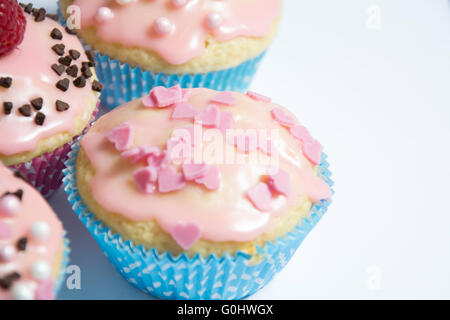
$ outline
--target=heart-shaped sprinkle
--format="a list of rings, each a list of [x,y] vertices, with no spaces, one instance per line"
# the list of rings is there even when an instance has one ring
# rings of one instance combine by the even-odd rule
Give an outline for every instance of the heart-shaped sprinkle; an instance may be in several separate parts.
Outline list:
[[[163,192],[163,193],[175,191],[179,190],[185,187],[185,180],[182,174],[177,172],[171,167],[165,167],[167,168],[162,168],[159,172],[158,182],[158,186],[159,192]]]
[[[290,178],[289,174],[285,171],[281,169],[278,169],[276,173],[269,175],[268,186],[274,191],[283,195],[288,196],[290,192],[291,187]]]
[[[271,112],[273,119],[282,125],[287,127],[291,127],[295,125],[296,123],[296,121],[294,117],[286,113],[282,108],[278,107],[276,108],[274,108]]]
[[[218,167],[216,166],[209,166],[206,174],[202,177],[195,179],[196,183],[204,185],[207,189],[212,190],[217,190],[220,186],[220,172]]]
[[[183,101],[182,100],[182,91],[180,85],[176,85],[170,88],[166,88],[161,86],[156,87],[152,89],[150,95],[153,99],[153,100],[156,104],[156,106],[161,108],[169,106],[175,103]]]
[[[290,128],[290,133],[297,139],[303,142],[311,141],[312,139],[308,131],[305,127],[300,125],[297,125]]]
[[[193,108],[192,104],[185,102],[179,102],[174,104],[174,109],[172,115],[172,119],[194,119],[198,112],[197,110]]]
[[[152,108],[156,107],[156,103],[153,98],[152,98],[150,94],[148,95],[147,95],[142,98],[142,102],[144,106],[144,107],[148,108]]]
[[[209,169],[207,165],[203,163],[201,164],[183,164],[182,167],[183,174],[186,180],[190,181],[193,180],[203,177],[208,173]]]
[[[265,96],[252,91],[247,91],[246,95],[253,99],[257,101],[261,101],[264,102],[269,103],[271,102],[271,98]]]
[[[191,94],[191,90],[188,88],[182,88],[181,91],[182,98],[181,102],[187,102]]]
[[[161,153],[161,151],[159,147],[155,146],[148,146],[142,145],[144,146],[139,146],[125,151],[121,154],[124,158],[128,159],[131,163],[135,164],[147,159],[150,156],[154,156],[158,157]]]
[[[257,209],[263,212],[266,212],[271,210],[271,199],[272,195],[270,190],[267,184],[262,182],[261,182],[249,190],[247,192],[247,196],[252,203],[255,207]]]
[[[146,194],[152,194],[155,190],[156,189],[155,182],[157,181],[158,177],[158,172],[156,168],[151,166],[147,166],[149,167],[142,168],[135,171],[133,175],[135,181],[137,185],[140,192]]]
[[[321,144],[317,141],[313,139],[312,140],[306,141],[303,144],[303,145],[302,149],[305,156],[310,160],[313,165],[315,165],[319,164],[321,160],[322,148]]]
[[[201,124],[206,127],[218,127],[220,123],[220,112],[219,108],[215,105],[208,105],[205,111],[201,112],[195,116],[195,121],[200,124]]]
[[[158,154],[159,153],[153,153],[149,155],[146,159],[147,165],[150,166],[156,167],[158,168],[167,167],[170,162],[170,161],[169,157],[166,151],[162,151]]]
[[[172,229],[171,234],[174,240],[185,250],[187,250],[193,246],[197,242],[201,235],[201,231],[198,225],[194,224],[182,224],[178,224]]]
[[[232,106],[237,104],[237,100],[233,97],[232,93],[228,92],[224,91],[226,92],[220,92],[215,95],[211,100],[211,102],[216,103],[223,105]]]
[[[115,128],[108,133],[107,138],[110,142],[114,144],[116,149],[121,152],[126,150],[131,147],[134,137],[134,129],[131,125],[127,123],[123,123],[123,124]]]

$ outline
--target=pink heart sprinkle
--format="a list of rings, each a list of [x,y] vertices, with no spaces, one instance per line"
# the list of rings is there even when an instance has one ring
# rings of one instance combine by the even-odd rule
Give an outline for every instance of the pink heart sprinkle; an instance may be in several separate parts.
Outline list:
[[[144,107],[148,108],[152,108],[156,107],[156,103],[153,98],[152,98],[150,94],[148,95],[147,95],[142,98],[142,102],[144,106]]]
[[[270,190],[267,184],[262,182],[261,182],[249,190],[247,192],[247,196],[252,203],[255,207],[257,209],[263,212],[266,212],[271,210],[271,199],[272,195]]]
[[[271,189],[277,192],[286,196],[288,196],[289,195],[291,186],[289,174],[285,171],[281,169],[278,169],[277,172],[269,176],[268,184]]]
[[[146,159],[146,162],[148,166],[151,166],[159,168],[160,167],[167,167],[170,162],[170,159],[166,151],[163,151],[158,154],[154,153],[149,155]]]
[[[220,115],[220,119],[219,124],[217,127],[218,130],[224,131],[228,129],[232,129],[234,125],[234,121],[233,114],[232,112],[221,112]]]
[[[124,158],[128,159],[131,163],[135,164],[147,159],[150,156],[158,156],[162,153],[161,152],[160,148],[155,146],[140,146],[125,151],[121,154]]]
[[[135,171],[133,175],[135,181],[137,185],[140,192],[143,193],[148,194],[152,194],[155,190],[156,189],[155,184],[158,178],[158,173],[156,168],[151,166],[147,166],[149,167],[142,168]]]
[[[179,102],[174,104],[174,109],[172,115],[172,119],[194,119],[198,112],[197,110],[193,108],[192,104],[185,102]]]
[[[185,182],[184,178],[182,174],[177,172],[171,167],[165,167],[167,168],[162,168],[159,173],[158,181],[158,185],[159,191],[164,193],[179,190],[185,187]]]
[[[285,113],[285,112],[282,108],[278,107],[276,108],[274,108],[271,112],[273,119],[282,125],[287,127],[291,127],[295,125],[296,123],[296,121],[294,117]]]
[[[251,91],[247,91],[246,95],[253,99],[257,101],[261,101],[264,102],[269,103],[271,102],[271,98],[265,96]]]
[[[55,299],[54,292],[54,287],[53,280],[51,279],[47,279],[40,283],[35,292],[35,296],[36,300],[51,300]]]
[[[185,250],[187,250],[193,246],[201,236],[201,231],[198,225],[194,224],[178,224],[172,229],[171,234],[174,240]]]
[[[211,102],[229,106],[232,106],[237,104],[237,100],[233,97],[232,93],[228,92],[218,92],[211,100]]]
[[[187,102],[191,94],[191,90],[188,88],[185,88],[181,89],[182,101],[180,102]]]
[[[196,183],[204,185],[207,189],[212,190],[217,190],[220,186],[220,172],[217,166],[209,166],[209,167],[206,174],[202,177],[195,179]]]
[[[13,233],[11,227],[7,224],[4,222],[0,221],[0,239],[4,239],[9,238],[11,237]]]
[[[134,129],[131,125],[127,123],[123,123],[123,124],[117,127],[112,130],[107,134],[107,138],[110,142],[114,144],[116,149],[119,151],[123,151],[127,149],[132,145],[134,137]]]
[[[183,140],[185,139],[178,139],[172,138],[170,139],[169,139],[166,145],[168,158],[171,160],[177,160],[190,159],[191,157],[192,152],[192,148],[191,144],[186,141]]]
[[[175,103],[183,101],[182,100],[182,91],[180,85],[176,85],[170,88],[166,88],[161,86],[156,87],[151,90],[150,95],[153,99],[156,104],[157,107],[161,108],[169,106]]]
[[[208,105],[206,109],[202,112],[200,113],[195,116],[195,122],[200,123],[204,126],[209,127],[218,127],[220,122],[220,112],[219,108],[215,105]]]
[[[207,165],[203,163],[204,164],[183,164],[182,167],[183,174],[186,180],[190,181],[193,180],[203,177],[208,173],[209,169]]]
[[[290,133],[297,139],[303,142],[311,141],[312,139],[308,131],[304,126],[300,125],[296,125],[296,126],[290,128]]]
[[[304,142],[302,148],[303,152],[308,159],[315,165],[319,164],[321,160],[322,148],[321,144],[317,141],[312,139],[312,140]]]

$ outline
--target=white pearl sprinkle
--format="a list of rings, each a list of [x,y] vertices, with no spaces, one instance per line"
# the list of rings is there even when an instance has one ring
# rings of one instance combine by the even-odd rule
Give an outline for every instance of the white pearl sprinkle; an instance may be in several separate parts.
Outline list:
[[[137,0],[116,0],[116,4],[117,3],[120,5],[124,5],[128,4],[132,2],[134,2]]]
[[[39,280],[44,280],[49,278],[51,272],[49,264],[47,262],[40,260],[36,260],[31,266],[31,274],[34,279]]]
[[[113,18],[114,18],[114,13],[110,8],[106,7],[100,7],[97,12],[96,19],[97,21],[102,22],[109,20]]]
[[[172,4],[176,7],[182,7],[186,5],[188,1],[189,0],[172,0]]]
[[[12,293],[15,300],[33,300],[34,298],[34,293],[31,287],[28,285],[24,283],[17,283],[13,286]]]
[[[164,17],[159,17],[154,21],[154,25],[153,26],[156,33],[160,35],[164,35],[169,33],[170,32],[171,32],[173,26],[169,19],[168,19]]]
[[[10,245],[6,245],[0,248],[0,262],[8,262],[13,260],[16,254],[16,250],[14,246]]]
[[[219,27],[222,23],[222,16],[218,13],[213,13],[215,12],[208,14],[206,18],[206,24],[208,28],[215,29]]]
[[[50,229],[49,224],[43,221],[37,221],[32,224],[30,231],[31,235],[35,240],[40,241],[44,241],[49,237],[50,233]]]

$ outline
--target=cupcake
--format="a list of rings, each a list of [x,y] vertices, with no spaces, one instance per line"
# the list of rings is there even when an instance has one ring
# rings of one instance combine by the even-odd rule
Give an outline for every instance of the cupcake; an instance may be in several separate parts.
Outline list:
[[[22,172],[31,184],[47,196],[61,185],[63,167],[73,139],[82,133],[89,124],[96,112],[101,84],[96,80],[93,59],[85,53],[79,39],[56,22],[46,16],[45,9],[34,9],[31,4],[22,7],[14,0],[2,1],[0,15],[7,18],[0,21],[0,159],[5,165]]]
[[[64,183],[74,210],[96,239],[111,262],[127,280],[144,291],[161,298],[180,299],[238,299],[250,295],[263,286],[286,264],[308,232],[325,212],[332,196],[330,175],[321,146],[289,111],[271,102],[269,98],[253,92],[243,93],[220,92],[204,88],[186,89],[175,86],[170,88],[156,87],[148,95],[119,107],[98,119],[69,156]]]
[[[160,0],[156,1],[140,0],[119,1],[91,0],[60,0],[60,13],[71,28],[81,21],[78,33],[84,43],[96,51],[97,71],[99,79],[105,86],[101,103],[111,108],[145,95],[155,86],[169,87],[178,84],[184,88],[203,87],[219,90],[243,91],[248,88],[260,61],[276,35],[281,15],[281,0],[230,0],[226,1],[210,0]]]
[[[38,192],[22,179],[20,173],[14,173],[0,163],[0,300],[45,300],[54,299],[65,274],[65,270],[68,260],[68,241],[64,238],[62,225],[51,208]]]

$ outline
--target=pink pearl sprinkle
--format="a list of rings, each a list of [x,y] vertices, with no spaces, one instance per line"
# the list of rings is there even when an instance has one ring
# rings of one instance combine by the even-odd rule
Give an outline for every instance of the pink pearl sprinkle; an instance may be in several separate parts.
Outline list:
[[[18,198],[16,196],[12,195],[6,195],[1,198],[0,199],[0,215],[10,217],[16,215],[20,208],[20,202]]]
[[[6,245],[2,247],[0,247],[0,262],[8,262],[13,260],[16,254],[16,250],[14,246],[10,245]]]
[[[165,35],[171,32],[173,26],[169,19],[168,19],[164,17],[158,17],[154,22],[153,27],[156,33],[160,35]]]
[[[100,7],[97,12],[96,19],[97,21],[102,22],[109,20],[113,18],[114,18],[114,13],[110,8],[106,7]]]
[[[172,0],[172,2],[173,6],[178,7],[182,7],[186,5],[189,0]]]
[[[220,14],[216,13],[213,12],[213,13],[208,14],[206,18],[206,24],[208,28],[215,29],[219,27],[222,23],[222,17]]]

